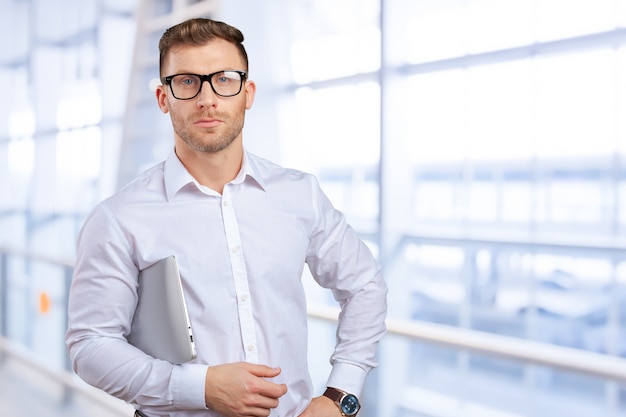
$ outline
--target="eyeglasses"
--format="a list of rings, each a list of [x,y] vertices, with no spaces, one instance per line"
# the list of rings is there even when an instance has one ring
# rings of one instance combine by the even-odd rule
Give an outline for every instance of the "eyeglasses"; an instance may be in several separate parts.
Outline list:
[[[215,94],[222,97],[229,97],[234,96],[240,93],[244,81],[247,77],[247,72],[235,70],[225,70],[206,75],[192,74],[185,73],[167,76],[161,79],[163,84],[169,84],[172,93],[175,98],[181,100],[187,100],[195,98],[200,92],[205,81],[209,82],[212,89]]]

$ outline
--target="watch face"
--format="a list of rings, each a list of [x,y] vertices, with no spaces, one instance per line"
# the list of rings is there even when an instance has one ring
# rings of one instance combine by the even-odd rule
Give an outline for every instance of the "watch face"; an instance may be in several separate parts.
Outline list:
[[[348,416],[355,415],[358,411],[360,407],[359,402],[356,396],[352,394],[348,394],[342,399],[341,404],[341,409],[344,414]]]

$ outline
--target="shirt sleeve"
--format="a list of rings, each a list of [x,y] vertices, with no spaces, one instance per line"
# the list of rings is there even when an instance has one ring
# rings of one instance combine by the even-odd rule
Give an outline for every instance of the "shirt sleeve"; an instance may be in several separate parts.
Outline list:
[[[124,234],[105,205],[101,204],[92,212],[82,229],[78,239],[77,258],[69,296],[68,314],[69,318],[66,341],[74,371],[86,382],[118,398],[147,410],[151,408],[165,411],[177,409],[205,409],[204,387],[207,366],[193,363],[174,365],[166,361],[154,359],[128,343],[125,338],[129,332],[137,302],[137,283],[138,269],[133,260],[133,244]]]
[[[347,223],[343,214],[335,209],[315,181],[313,187],[313,205],[316,210],[316,216],[307,253],[307,262],[313,276],[320,285],[331,290],[341,309],[337,331],[337,343],[331,358],[332,370],[328,381],[328,385],[357,395],[361,394],[367,373],[378,364],[375,357],[377,346],[386,329],[385,324],[387,287],[381,273],[381,268],[369,249],[352,228]]]

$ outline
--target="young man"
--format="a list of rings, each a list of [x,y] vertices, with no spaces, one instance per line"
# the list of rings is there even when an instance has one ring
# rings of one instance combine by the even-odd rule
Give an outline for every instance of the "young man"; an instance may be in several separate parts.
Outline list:
[[[74,369],[82,379],[133,405],[146,416],[217,416],[336,417],[358,413],[358,398],[369,370],[376,366],[375,349],[385,330],[386,286],[371,253],[321,191],[314,176],[278,166],[244,151],[242,140],[243,117],[254,101],[255,84],[248,79],[248,62],[241,32],[226,24],[206,19],[192,19],[166,30],[159,44],[162,85],[155,91],[159,108],[170,115],[174,130],[174,150],[166,160],[147,171],[91,212],[78,239],[77,259],[70,295],[67,340]],[[178,261],[197,350],[197,359],[181,365],[150,357],[126,341],[137,304],[139,271],[172,254]],[[300,279],[305,262],[320,285],[330,289],[342,308],[327,392],[315,397],[307,368],[306,299]]]

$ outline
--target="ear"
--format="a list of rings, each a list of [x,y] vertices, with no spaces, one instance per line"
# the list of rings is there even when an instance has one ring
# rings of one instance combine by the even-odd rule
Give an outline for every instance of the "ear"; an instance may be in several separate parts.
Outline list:
[[[163,113],[168,113],[169,109],[167,101],[167,97],[166,86],[162,85],[157,86],[155,93],[156,93],[156,95],[157,103],[160,109]]]
[[[245,86],[246,106],[246,110],[248,110],[251,108],[254,101],[256,90],[256,86],[254,82],[255,81],[246,81]]]

